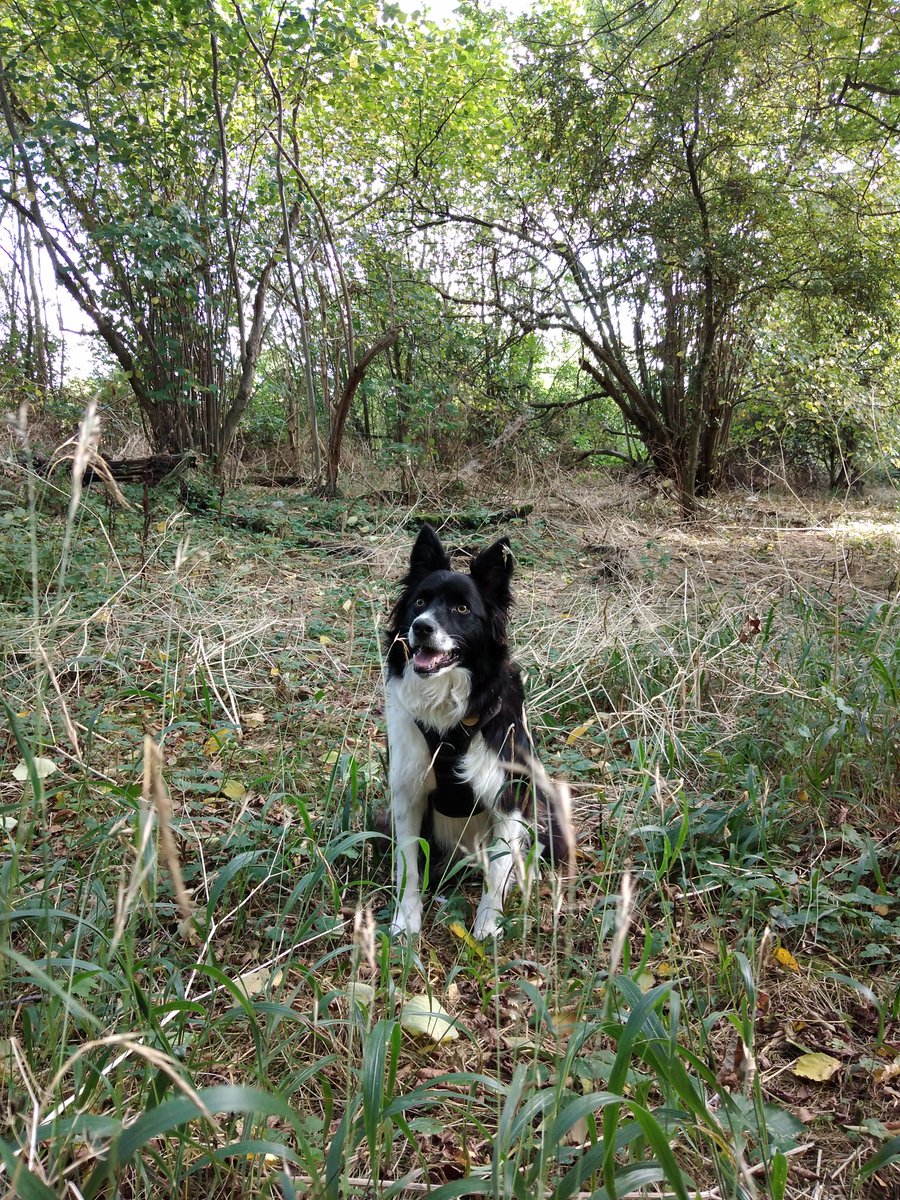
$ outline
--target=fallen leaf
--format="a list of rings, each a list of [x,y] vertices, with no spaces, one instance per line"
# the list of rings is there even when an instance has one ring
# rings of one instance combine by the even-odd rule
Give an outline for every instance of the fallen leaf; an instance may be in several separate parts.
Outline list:
[[[262,726],[265,722],[265,715],[263,710],[257,710],[243,715],[242,719],[244,723],[249,726]]]
[[[322,634],[318,639],[321,645],[326,646],[330,646],[334,644],[332,639],[326,635]]]
[[[783,947],[778,947],[773,952],[773,958],[782,966],[787,969],[798,973],[800,969],[798,962],[790,952]]]
[[[832,1057],[823,1053],[812,1053],[803,1055],[795,1061],[791,1069],[795,1076],[821,1082],[829,1080],[841,1066],[840,1062]]]
[[[454,921],[449,924],[448,929],[454,936],[465,944],[467,948],[480,957],[485,957],[485,951],[483,946],[475,939],[462,922]]]
[[[203,746],[203,753],[208,757],[213,757],[219,753],[231,738],[233,733],[232,729],[220,729],[212,734],[205,742]]]
[[[574,1030],[580,1019],[578,1009],[573,1007],[554,1011],[552,1016],[557,1035],[562,1038],[568,1038]]]
[[[376,992],[374,987],[362,981],[354,981],[349,984],[346,989],[347,996],[358,1005],[367,1008],[371,1008],[375,1000]]]
[[[399,1020],[401,1027],[414,1036],[427,1038],[438,1044],[448,1041],[455,1040],[460,1036],[455,1026],[453,1017],[442,1007],[438,1001],[425,995],[418,995],[408,998],[400,1009]]]
[[[578,739],[586,734],[591,728],[595,722],[595,718],[590,718],[589,720],[575,727],[570,733],[566,739],[566,744],[570,746],[574,744]]]
[[[271,968],[265,967],[260,967],[239,976],[235,981],[238,987],[250,998],[262,993],[271,980],[272,986],[276,987],[280,984],[283,972],[279,971],[273,974]]]
[[[589,1135],[589,1128],[586,1118],[578,1118],[570,1127],[566,1132],[564,1136],[564,1142],[568,1145],[583,1145],[588,1141]]]
[[[35,773],[39,779],[44,779],[57,770],[57,765],[51,760],[44,757],[37,756],[32,759]],[[22,782],[26,781],[29,777],[28,767],[23,760],[12,770],[12,775],[15,780]]]
[[[892,1060],[893,1061],[882,1068],[874,1072],[874,1078],[877,1083],[885,1083],[893,1079],[900,1077],[900,1054]]]
[[[239,780],[231,779],[227,779],[222,782],[220,789],[220,794],[235,801],[240,801],[246,795],[246,788]]]
[[[502,1034],[501,1039],[504,1045],[509,1049],[514,1050],[518,1050],[534,1046],[534,1035],[530,1033],[529,1034],[513,1035]]]
[[[656,981],[654,975],[650,972],[645,970],[640,973],[635,980],[642,994],[647,994],[654,986]]]

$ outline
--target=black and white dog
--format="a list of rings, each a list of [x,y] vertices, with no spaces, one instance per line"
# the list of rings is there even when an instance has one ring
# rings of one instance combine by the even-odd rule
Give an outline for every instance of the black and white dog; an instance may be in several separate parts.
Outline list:
[[[526,722],[522,679],[509,659],[507,632],[513,559],[507,537],[498,541],[472,559],[469,574],[454,571],[436,532],[425,523],[417,538],[388,629],[386,699],[396,876],[396,908],[391,929],[394,934],[416,935],[421,927],[423,910],[418,867],[419,838],[424,836],[437,854],[475,854],[485,866],[485,885],[472,932],[478,940],[497,935],[505,897],[516,872],[527,859],[535,827],[545,850],[559,866],[566,862],[567,850],[552,804],[533,780],[534,749]]]

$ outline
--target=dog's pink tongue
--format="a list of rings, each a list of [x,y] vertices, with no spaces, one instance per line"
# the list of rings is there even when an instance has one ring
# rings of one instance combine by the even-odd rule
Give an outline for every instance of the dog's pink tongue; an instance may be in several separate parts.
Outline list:
[[[414,659],[414,664],[418,667],[427,670],[435,666],[442,657],[441,652],[435,650],[423,648],[419,648],[415,650]]]

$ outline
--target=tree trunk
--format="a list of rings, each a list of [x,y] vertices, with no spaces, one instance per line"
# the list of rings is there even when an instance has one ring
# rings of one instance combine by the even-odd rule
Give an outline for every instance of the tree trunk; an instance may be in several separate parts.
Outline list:
[[[333,498],[337,493],[337,483],[345,424],[354,396],[372,360],[380,353],[394,344],[399,336],[399,328],[390,330],[375,342],[360,358],[353,367],[344,387],[333,417],[327,450],[325,494]]]

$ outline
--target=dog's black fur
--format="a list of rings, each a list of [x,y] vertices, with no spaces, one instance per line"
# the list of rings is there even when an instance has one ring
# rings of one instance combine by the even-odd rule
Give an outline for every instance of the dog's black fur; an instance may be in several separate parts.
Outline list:
[[[543,850],[562,866],[568,853],[552,804],[533,781],[534,746],[525,720],[524,691],[520,672],[510,660],[507,637],[513,560],[507,537],[499,540],[472,559],[469,574],[455,571],[434,529],[424,524],[416,540],[399,597],[390,618],[387,640],[387,690],[393,815],[398,851],[396,932],[416,933],[421,923],[421,902],[413,844],[423,835],[440,852],[480,849],[484,858],[488,842],[493,845],[487,883],[475,928],[476,936],[496,935],[502,902],[517,855],[528,848],[527,830],[537,828]]]

